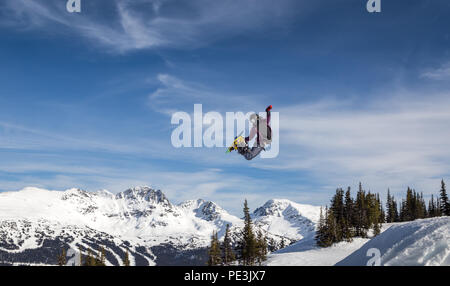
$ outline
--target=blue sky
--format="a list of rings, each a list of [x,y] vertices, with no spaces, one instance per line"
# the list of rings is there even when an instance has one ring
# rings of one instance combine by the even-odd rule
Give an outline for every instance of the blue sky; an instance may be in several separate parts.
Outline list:
[[[163,190],[174,203],[199,197],[214,201],[236,214],[240,214],[241,202],[247,197],[254,208],[272,198],[287,198],[300,203],[326,204],[336,187],[356,186],[361,180],[366,189],[383,193],[388,189],[401,196],[408,185],[427,195],[438,192],[440,178],[450,178],[450,112],[450,25],[448,1],[382,0],[382,13],[370,14],[365,11],[366,1],[233,0],[209,1],[137,0],[82,0],[82,14],[70,14],[65,11],[66,0],[3,0],[0,5],[0,191],[11,191],[33,186],[59,190],[74,187],[90,190],[105,189],[115,192],[137,185],[149,185]],[[193,111],[193,103],[202,103],[204,111],[261,111],[270,103],[280,114],[280,155],[276,158],[248,162],[235,154],[225,155],[223,148],[173,148],[169,141],[173,128],[167,110]]]

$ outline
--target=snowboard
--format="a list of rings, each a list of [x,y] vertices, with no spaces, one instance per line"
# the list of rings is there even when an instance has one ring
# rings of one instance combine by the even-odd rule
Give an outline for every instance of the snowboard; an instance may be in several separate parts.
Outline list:
[[[238,147],[244,147],[246,145],[245,138],[242,136],[243,132],[241,132],[235,139],[232,146],[228,147],[226,151],[226,153],[229,153],[234,150],[237,150]]]

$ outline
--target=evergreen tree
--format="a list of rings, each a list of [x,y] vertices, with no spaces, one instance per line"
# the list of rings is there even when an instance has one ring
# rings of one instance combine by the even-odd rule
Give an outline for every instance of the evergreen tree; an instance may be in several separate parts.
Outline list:
[[[366,196],[365,199],[365,204],[367,216],[366,222],[365,229],[369,230],[368,229],[372,228],[375,236],[379,234],[380,232],[380,205],[379,200],[378,200],[376,195],[369,192]]]
[[[416,219],[426,218],[428,214],[425,202],[423,198],[423,193],[418,193],[414,190],[408,187],[406,197],[402,202],[400,214],[400,221],[412,221]],[[433,208],[433,205],[428,206]]]
[[[329,209],[326,210],[327,214],[325,220],[326,218],[326,224],[325,222],[326,228],[324,240],[324,243],[327,247],[332,245],[334,243],[339,241],[338,238],[338,232],[337,228],[338,228],[334,213],[334,212]]]
[[[423,198],[423,194],[421,193],[416,193],[415,189],[413,192],[414,204],[414,215],[413,219],[421,219],[426,217],[426,207]]]
[[[279,249],[282,249],[286,247],[285,242],[284,236],[283,238],[282,236],[282,240],[281,240]]]
[[[426,218],[428,213],[427,210],[425,201],[423,197],[423,193],[421,191],[420,196],[420,218]]]
[[[373,225],[372,223],[374,237],[375,236],[381,233],[381,228],[382,224],[384,221],[384,211],[382,207],[381,201],[379,197],[379,193],[377,195],[373,197],[374,201],[373,204],[374,210]]]
[[[439,199],[435,200],[434,197],[434,195],[432,195],[430,201],[429,200],[428,216],[431,217],[437,217],[441,215]]]
[[[344,204],[344,192],[341,188],[337,188],[336,192],[331,201],[330,211],[331,210],[332,210],[337,221],[342,221],[344,218],[345,209]]]
[[[343,236],[346,241],[351,242],[354,235],[353,226],[355,223],[355,219],[354,202],[351,196],[351,190],[349,186],[345,194],[344,205],[344,209]]]
[[[61,252],[58,256],[58,265],[61,266],[65,266],[67,262],[66,261],[66,252],[64,248],[62,248]]]
[[[344,231],[342,235],[343,235],[343,239],[348,242],[352,242],[353,241],[352,236],[353,238],[354,234],[351,227],[347,221],[344,221]]]
[[[261,230],[259,230],[257,234],[257,261],[260,266],[263,261],[267,260],[267,243],[266,238],[263,234]]]
[[[437,215],[435,216],[442,216],[441,208],[441,204],[439,199],[437,199],[436,202],[436,211]]]
[[[209,266],[214,266],[221,265],[222,261],[221,256],[220,245],[217,232],[214,231],[212,236],[211,243],[208,253],[209,254],[208,265]]]
[[[334,221],[334,217],[330,219],[330,213],[333,217],[332,213],[334,212],[330,212],[326,206],[324,214],[324,216],[322,216],[322,222],[320,222],[318,238],[319,239],[317,243],[319,246],[323,247],[327,247],[332,245],[334,241],[332,240],[334,239],[333,234],[335,229],[334,225],[335,224],[331,222]]]
[[[406,209],[405,204],[406,206],[404,199],[402,199],[402,201],[400,205],[399,221],[405,221],[405,212],[406,214],[405,207]]]
[[[95,260],[92,252],[89,248],[88,251],[88,252],[86,260],[86,266],[95,266]]]
[[[326,228],[325,219],[323,213],[322,207],[320,207],[320,215],[319,219],[315,236],[315,240],[317,245],[321,247],[325,247],[328,246],[324,243],[325,241]]]
[[[403,220],[401,221],[410,221],[414,220],[415,214],[414,216],[415,202],[414,194],[412,189],[408,187],[406,197],[403,208]]]
[[[223,264],[225,265],[229,265],[235,260],[235,256],[233,250],[230,235],[230,229],[229,224],[227,224],[225,234],[223,243],[222,247],[223,251]]]
[[[375,207],[374,205],[375,213],[373,224],[373,235],[376,236],[380,234],[381,232],[382,223],[384,222],[383,213],[384,213],[381,202],[379,198],[379,195],[377,195],[377,197],[375,201]]]
[[[345,232],[345,215],[344,196],[344,192],[341,188],[337,188],[336,192],[331,201],[331,205],[329,210],[333,213],[332,217],[334,218],[334,225],[333,240],[334,242],[341,241],[342,241],[343,237],[343,235]]]
[[[351,189],[349,186],[345,194],[344,209],[344,217],[346,221],[350,226],[354,224],[355,219],[354,218],[354,202],[351,196]]]
[[[391,223],[395,221],[396,213],[395,215],[394,211],[396,208],[394,199],[390,194],[390,189],[388,189],[386,205],[386,222]]]
[[[130,266],[129,254],[128,249],[127,249],[123,258],[122,261],[123,266]]]
[[[80,254],[79,259],[79,266],[83,266],[84,265],[83,260],[84,260],[83,258],[83,254],[81,250],[81,248],[82,247],[78,246],[79,256]]]
[[[436,213],[435,206],[434,197],[432,194],[430,201],[429,199],[428,212],[428,217],[435,217],[435,211]]]
[[[268,249],[270,252],[274,252],[278,250],[277,245],[277,244],[274,238],[272,238],[274,237],[270,238],[268,245]]]
[[[400,221],[398,209],[398,204],[394,197],[392,195],[392,203],[394,219],[393,222],[398,222]]]
[[[450,216],[450,203],[447,194],[446,190],[446,186],[444,180],[441,181],[440,200],[440,209],[441,215],[448,216]]]
[[[380,224],[385,223],[386,219],[386,215],[379,195],[377,192],[377,201],[379,208],[380,214],[379,218],[379,222]]]
[[[366,196],[365,192],[362,188],[362,184],[360,182],[359,184],[359,191],[358,189],[355,205],[356,218],[355,225],[355,235],[361,237],[367,237],[367,232],[369,228],[368,217],[367,218]]]
[[[244,265],[251,266],[255,264],[256,254],[257,251],[256,246],[256,240],[255,235],[253,231],[253,228],[249,210],[247,200],[245,200],[244,205],[244,227],[242,233],[242,240],[240,244],[241,252],[241,258]]]
[[[87,256],[85,256],[84,264],[82,265],[87,266],[94,266],[96,265],[95,260],[95,259],[91,250],[89,248],[88,251]]]
[[[99,251],[100,257],[98,257],[97,266],[106,266],[106,254],[105,249],[106,248],[102,247],[101,246]]]
[[[95,257],[94,254],[89,248],[88,253],[88,254],[85,260],[84,266],[106,266],[106,264],[102,261],[101,252],[102,251],[97,252]]]

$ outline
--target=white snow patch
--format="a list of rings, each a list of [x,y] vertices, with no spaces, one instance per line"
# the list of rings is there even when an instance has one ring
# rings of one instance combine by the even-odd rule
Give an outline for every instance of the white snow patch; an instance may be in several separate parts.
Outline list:
[[[378,236],[374,238],[362,247],[335,265],[341,266],[358,265],[366,265],[368,260],[372,257],[367,257],[367,251],[372,248],[379,249],[381,254],[381,265],[390,266],[450,266],[450,217],[437,217],[439,218],[422,219],[411,222],[399,223],[394,224],[388,229]]]

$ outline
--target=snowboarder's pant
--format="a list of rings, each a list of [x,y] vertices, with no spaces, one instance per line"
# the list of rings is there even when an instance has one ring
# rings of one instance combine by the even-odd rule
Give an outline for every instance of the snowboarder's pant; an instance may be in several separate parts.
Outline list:
[[[251,160],[260,154],[261,151],[265,148],[256,146],[257,147],[252,147],[251,149],[249,148],[245,148],[247,149],[243,152],[239,154],[243,155],[247,160]]]

